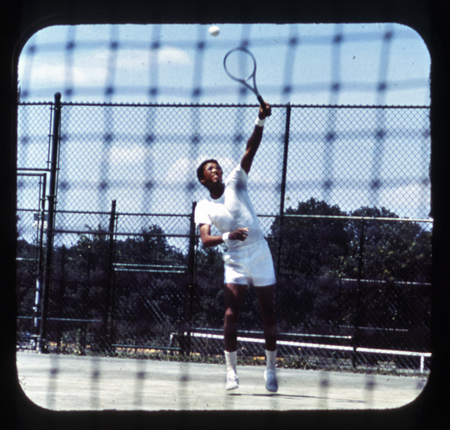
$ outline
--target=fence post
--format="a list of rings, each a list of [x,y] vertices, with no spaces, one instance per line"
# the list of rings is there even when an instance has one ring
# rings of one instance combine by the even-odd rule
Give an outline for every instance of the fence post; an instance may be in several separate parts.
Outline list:
[[[361,226],[360,241],[359,252],[358,271],[357,286],[356,303],[354,317],[354,332],[352,338],[353,347],[352,362],[352,366],[355,367],[356,363],[357,354],[356,349],[360,344],[360,330],[359,326],[360,322],[360,306],[361,284],[363,264],[364,242],[364,236],[365,222],[363,218],[361,221]]]
[[[46,183],[47,175],[42,175],[42,196],[40,200],[41,208],[38,217],[39,234],[38,239],[38,258],[36,272],[36,280],[35,303],[33,307],[33,317],[34,315],[33,324],[33,349],[36,349],[37,344],[36,340],[40,337],[40,324],[39,313],[41,305],[41,301],[43,278],[44,251],[43,248],[44,233],[45,213],[45,203]]]
[[[279,215],[280,213],[279,233],[277,262],[276,267],[278,277],[280,272],[281,258],[281,252],[283,239],[282,238],[282,232],[284,220],[284,210],[285,196],[286,186],[287,164],[288,156],[289,138],[290,126],[291,110],[291,106],[289,102],[286,107],[286,118],[284,140],[283,165],[282,163],[282,175],[280,195],[280,204]]]
[[[48,199],[48,213],[47,236],[47,243],[42,296],[41,321],[39,341],[39,351],[42,353],[48,353],[48,343],[47,339],[48,333],[48,311],[50,283],[52,266],[54,223],[55,207],[57,166],[58,158],[58,144],[60,139],[61,119],[61,95],[58,91],[55,95],[53,129],[50,168],[50,179]]]
[[[194,215],[197,202],[193,201],[190,219],[189,252],[188,250],[188,263],[185,284],[183,308],[183,313],[180,337],[180,346],[182,355],[189,355],[191,350],[191,335],[190,337],[191,327],[190,323],[192,311],[192,296],[194,287],[195,257],[195,252],[196,236]]]
[[[83,320],[79,334],[78,344],[79,348],[79,353],[84,355],[86,351],[87,341],[87,321],[89,317],[88,307],[89,293],[92,287],[91,282],[92,258],[92,248],[94,241],[90,245],[88,244],[86,252],[86,276],[84,281],[82,285],[81,295],[82,299],[81,302],[82,316]]]
[[[111,345],[115,343],[113,340],[114,335],[112,326],[113,322],[114,292],[112,289],[113,275],[114,247],[114,238],[116,214],[116,200],[112,200],[109,228],[109,244],[106,265],[106,273],[105,298],[103,320],[104,333],[106,334],[106,339],[104,339],[102,347],[104,351],[111,349]]]
[[[66,247],[67,246],[63,245],[61,250],[60,271],[61,275],[59,280],[58,297],[57,296],[58,304],[58,308],[63,310],[64,302],[65,289],[66,275]],[[57,351],[60,352],[61,350],[61,340],[62,334],[61,321],[57,321],[57,333],[56,337],[57,341]]]

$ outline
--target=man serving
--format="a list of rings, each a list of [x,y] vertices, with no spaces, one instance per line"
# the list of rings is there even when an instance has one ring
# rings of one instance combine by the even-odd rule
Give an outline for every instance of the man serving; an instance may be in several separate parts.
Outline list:
[[[276,344],[277,330],[274,306],[275,275],[272,257],[247,191],[247,181],[253,160],[262,139],[264,123],[267,117],[271,115],[271,108],[267,103],[265,109],[260,107],[254,130],[247,143],[245,152],[240,162],[223,182],[222,170],[217,160],[211,159],[202,162],[197,171],[198,180],[209,190],[210,199],[200,200],[195,211],[195,223],[199,226],[202,243],[206,247],[213,247],[224,243],[226,247],[224,254],[224,299],[225,303],[224,334],[226,369],[226,389],[231,390],[240,387],[236,369],[237,359],[237,325],[241,304],[245,291],[252,285],[255,289],[263,321],[266,355],[266,369],[264,373],[267,391],[276,392],[278,388],[276,373]],[[215,226],[221,234],[211,236],[211,225]]]

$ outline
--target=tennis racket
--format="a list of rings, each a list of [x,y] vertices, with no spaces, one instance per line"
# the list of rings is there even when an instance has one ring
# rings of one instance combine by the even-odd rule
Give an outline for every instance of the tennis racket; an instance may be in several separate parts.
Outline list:
[[[256,81],[256,66],[257,66],[255,58],[249,50],[243,47],[239,47],[231,50],[225,55],[223,63],[225,71],[230,78],[242,84],[251,90],[256,96],[258,101],[265,112],[266,112],[266,105],[263,99],[257,90]],[[253,86],[248,83],[251,79],[253,83]]]

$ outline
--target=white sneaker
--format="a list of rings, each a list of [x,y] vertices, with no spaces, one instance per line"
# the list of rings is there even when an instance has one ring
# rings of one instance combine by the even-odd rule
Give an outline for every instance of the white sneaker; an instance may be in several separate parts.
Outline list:
[[[278,383],[276,375],[276,371],[271,369],[266,369],[264,373],[264,378],[266,381],[266,389],[271,392],[276,392],[278,389]]]
[[[239,382],[238,377],[235,371],[231,370],[229,370],[228,372],[227,370],[226,381],[226,390],[231,390],[239,388]]]

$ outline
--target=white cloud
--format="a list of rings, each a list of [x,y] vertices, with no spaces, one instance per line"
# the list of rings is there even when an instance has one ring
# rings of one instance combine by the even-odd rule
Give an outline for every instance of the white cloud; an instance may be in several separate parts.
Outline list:
[[[168,183],[173,183],[181,181],[185,181],[191,173],[192,176],[192,161],[186,158],[180,158],[173,163],[167,171],[165,181]]]
[[[45,56],[43,55],[32,63],[30,74],[31,85],[42,86],[60,86],[65,82],[67,73],[69,72],[74,84],[84,86],[100,85],[104,83],[107,70],[106,66],[107,62],[107,52],[91,51],[85,51],[82,55],[78,54],[73,57],[73,64],[69,71],[64,62],[64,57],[56,57],[52,55]],[[19,77],[25,72],[25,61],[19,62]]]
[[[192,62],[187,53],[187,52],[177,48],[167,46],[153,52],[143,49],[134,49],[120,50],[117,54],[117,61],[116,65],[118,69],[118,72],[123,71],[133,71],[141,69],[140,72],[144,68],[144,73],[148,68],[151,61],[155,61],[160,65],[170,64],[171,66],[175,65],[190,66]]]
[[[430,197],[430,187],[415,183],[391,189],[387,189],[380,194],[380,206],[384,206],[392,210],[400,216],[424,218],[428,218]]]
[[[115,147],[111,149],[110,155],[110,159],[111,163],[116,164],[134,164],[141,163],[147,155],[148,150],[141,146],[136,146],[131,148],[123,148]]]
[[[186,52],[180,49],[169,46],[166,46],[158,51],[158,64],[168,64],[189,65],[193,64],[190,58]]]
[[[51,54],[47,55],[43,54],[36,58],[31,65],[29,78],[31,86],[62,86],[70,76],[74,86],[86,87],[104,85],[107,75],[110,52],[106,49],[98,50],[79,50],[74,53],[72,66],[69,71],[64,62],[65,56]],[[158,50],[154,56],[149,55],[149,51],[144,49],[118,50],[115,64],[115,76],[125,76],[130,82],[138,82],[147,76],[151,61],[155,61],[162,66],[167,65],[171,67],[176,66],[191,66],[192,62],[187,52],[181,49],[169,46],[165,46]],[[19,76],[24,76],[26,61],[30,61],[25,57],[19,62]],[[67,72],[71,75],[66,76]]]

